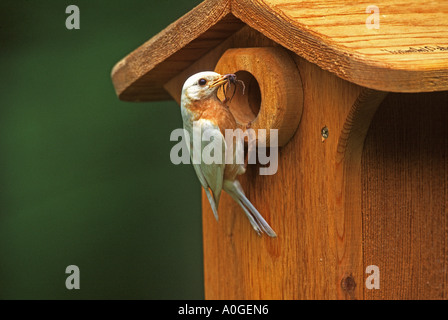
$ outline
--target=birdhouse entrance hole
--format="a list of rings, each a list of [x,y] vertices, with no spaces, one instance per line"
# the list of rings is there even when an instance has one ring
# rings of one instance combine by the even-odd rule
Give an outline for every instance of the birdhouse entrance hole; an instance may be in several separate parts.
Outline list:
[[[277,130],[278,140],[278,146],[283,146],[288,142],[295,132],[299,124],[303,106],[303,90],[299,70],[287,50],[279,47],[259,47],[257,48],[237,48],[227,49],[216,64],[215,71],[221,74],[235,73],[238,80],[244,81],[244,86],[240,83],[236,83],[237,88],[233,99],[228,103],[230,110],[240,126],[244,128],[248,125],[253,129],[266,129],[266,141],[269,146],[271,129]],[[233,95],[233,88],[229,88],[227,94],[228,99]]]
[[[248,124],[255,120],[260,110],[261,100],[262,99],[259,85],[257,80],[250,72],[244,71],[237,71],[236,73],[237,79],[242,81],[244,85],[238,82],[236,84],[236,89],[235,94],[232,99],[228,104],[231,111],[238,123],[243,124]],[[233,87],[230,92],[227,93],[229,99],[233,94]]]

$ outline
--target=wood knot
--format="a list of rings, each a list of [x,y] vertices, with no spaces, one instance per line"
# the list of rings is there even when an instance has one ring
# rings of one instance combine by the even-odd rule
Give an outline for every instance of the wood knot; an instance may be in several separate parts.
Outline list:
[[[354,296],[354,292],[356,287],[356,283],[354,278],[352,274],[350,274],[344,276],[341,281],[341,287],[344,292],[349,295],[350,299],[355,299]]]

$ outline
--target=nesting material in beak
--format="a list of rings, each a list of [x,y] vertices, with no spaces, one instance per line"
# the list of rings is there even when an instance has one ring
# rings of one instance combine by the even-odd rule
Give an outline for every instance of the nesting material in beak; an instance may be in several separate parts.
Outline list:
[[[223,75],[209,85],[210,88],[219,87],[225,84],[229,81],[231,80],[231,75]]]

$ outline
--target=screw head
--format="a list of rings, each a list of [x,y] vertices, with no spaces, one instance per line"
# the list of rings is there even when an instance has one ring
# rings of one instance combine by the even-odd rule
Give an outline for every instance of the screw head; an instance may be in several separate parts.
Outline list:
[[[329,130],[327,126],[324,126],[321,130],[322,142],[323,142],[328,138],[329,134]]]

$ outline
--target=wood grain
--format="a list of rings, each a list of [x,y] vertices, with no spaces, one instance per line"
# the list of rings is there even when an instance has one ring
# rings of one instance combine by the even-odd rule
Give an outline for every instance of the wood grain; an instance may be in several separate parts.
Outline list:
[[[341,1],[241,0],[206,0],[118,63],[112,71],[112,79],[117,93],[120,99],[132,101],[161,100],[170,98],[162,86],[171,78],[189,66],[246,24],[257,30],[287,49],[346,80],[365,87],[392,92],[413,92],[448,90],[448,2],[442,0],[426,2],[417,0],[377,2],[380,12],[380,29],[368,29],[365,24],[369,15],[366,11],[367,6],[372,5],[371,1]]]
[[[247,0],[237,0],[232,5],[232,13],[246,23],[297,54],[344,79],[365,87],[392,92],[414,92],[447,90],[448,84],[448,3],[444,1],[421,2],[417,0],[411,1],[386,1],[376,4],[380,10],[380,29],[368,29],[365,24],[368,14],[365,9],[374,3],[370,1],[306,1],[272,0],[259,1]],[[407,53],[391,53],[400,50]],[[418,50],[412,53],[411,48]]]
[[[374,118],[365,142],[362,158],[362,198],[364,257],[364,265],[377,265],[380,270],[380,290],[364,290],[367,299],[448,299],[448,293],[448,111],[448,91],[439,93],[405,94],[390,94],[380,106]]]

